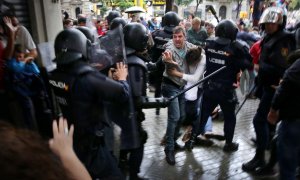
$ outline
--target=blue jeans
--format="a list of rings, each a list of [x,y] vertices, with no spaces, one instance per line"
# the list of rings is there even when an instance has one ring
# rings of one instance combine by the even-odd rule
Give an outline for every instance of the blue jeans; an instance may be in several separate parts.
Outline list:
[[[212,118],[213,117],[209,116],[207,122],[205,126],[205,128],[204,132],[206,133],[207,132],[212,132],[212,128],[213,126],[212,122]]]
[[[264,150],[267,148],[269,141],[269,127],[267,119],[268,112],[269,112],[273,96],[274,96],[275,91],[273,88],[269,87],[263,87],[263,91],[262,96],[260,101],[259,106],[253,120],[253,123],[256,134],[257,142],[257,149]]]
[[[200,89],[198,91],[198,98],[194,101],[187,101],[187,99],[185,103],[186,115],[186,119],[184,119],[190,123],[193,127],[198,127],[200,122],[199,120],[201,109],[200,104],[201,106],[202,100],[202,91],[204,90]],[[212,128],[213,126],[212,122],[212,118],[210,115],[205,126],[205,128],[204,132],[212,132]]]
[[[299,160],[300,143],[299,138],[300,140],[300,119],[298,119],[294,121],[282,121],[279,128],[278,139],[278,154],[280,169],[280,179],[285,180],[294,180],[296,179],[295,174],[296,176],[296,169],[299,164],[298,160]]]
[[[183,94],[171,101],[169,106],[168,107],[168,118],[166,134],[166,144],[165,149],[168,150],[174,150],[174,145],[179,133],[179,128],[176,128],[185,117],[185,98],[184,94]],[[179,93],[179,92],[183,90],[170,84],[163,83],[162,86],[162,93],[164,97],[169,98]]]

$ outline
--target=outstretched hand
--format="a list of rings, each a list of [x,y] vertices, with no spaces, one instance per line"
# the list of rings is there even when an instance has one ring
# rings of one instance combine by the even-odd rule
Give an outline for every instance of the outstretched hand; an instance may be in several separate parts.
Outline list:
[[[170,63],[174,62],[172,59],[172,55],[171,51],[167,50],[166,51],[162,53],[162,58],[164,62]]]
[[[54,120],[52,125],[53,129],[53,140],[52,138],[49,142],[50,148],[54,153],[60,157],[63,157],[71,152],[73,152],[73,139],[74,127],[72,124],[69,130],[68,125],[68,124],[66,119],[64,119],[61,117],[58,121]]]
[[[8,28],[10,34],[14,34],[17,30],[18,28],[13,26],[11,19],[12,18],[10,18],[6,16],[2,18],[4,19],[3,20],[5,24]]]
[[[54,120],[53,123],[53,137],[54,138],[49,141],[50,149],[59,157],[65,168],[72,178],[72,179],[77,180],[90,180],[92,179],[89,174],[87,170],[78,158],[75,153],[73,149],[73,139],[74,127],[72,124],[69,130],[68,125],[66,118],[65,120],[61,117],[58,121]]]
[[[120,62],[116,64],[116,68],[114,74],[113,72],[114,79],[116,78],[118,80],[124,80],[124,82],[127,78],[128,72],[127,66],[122,62]]]

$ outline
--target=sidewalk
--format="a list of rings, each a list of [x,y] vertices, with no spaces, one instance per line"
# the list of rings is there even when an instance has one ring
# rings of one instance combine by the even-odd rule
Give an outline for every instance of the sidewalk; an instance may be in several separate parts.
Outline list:
[[[166,130],[167,116],[167,109],[162,109],[159,116],[155,115],[155,109],[144,110],[147,119],[142,123],[147,132],[149,137],[145,146],[145,150],[143,162],[141,168],[140,176],[154,180],[170,180],[201,179],[205,180],[224,179],[236,180],[245,179],[260,179],[241,170],[242,163],[246,162],[254,156],[255,148],[250,139],[251,137],[255,137],[252,120],[257,108],[259,101],[250,99],[249,98],[237,116],[237,122],[235,132],[234,141],[239,142],[239,150],[232,153],[227,153],[223,152],[224,141],[220,141],[214,140],[214,145],[210,147],[196,147],[191,151],[193,152],[183,151],[176,153],[176,166],[169,166],[165,160],[164,147],[159,144]],[[219,134],[223,134],[223,121],[219,120],[213,122],[213,131]],[[177,143],[184,145],[180,138]],[[275,177],[268,179],[276,179]],[[240,104],[243,99],[240,99]]]

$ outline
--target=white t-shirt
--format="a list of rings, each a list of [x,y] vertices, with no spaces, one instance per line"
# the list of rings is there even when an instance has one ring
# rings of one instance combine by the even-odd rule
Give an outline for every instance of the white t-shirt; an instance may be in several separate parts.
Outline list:
[[[204,52],[202,49],[201,59],[199,63],[194,66],[189,66],[190,74],[183,74],[183,75],[182,79],[186,81],[185,89],[193,85],[199,81],[203,76],[206,66],[206,57]],[[197,99],[198,90],[198,86],[195,86],[195,87],[191,89],[185,93],[185,99],[191,101],[193,101]]]
[[[15,44],[20,44],[22,49],[22,52],[26,52],[25,53],[30,50],[35,49],[36,49],[36,46],[32,38],[32,37],[28,31],[24,26],[20,25],[18,29],[16,37]]]

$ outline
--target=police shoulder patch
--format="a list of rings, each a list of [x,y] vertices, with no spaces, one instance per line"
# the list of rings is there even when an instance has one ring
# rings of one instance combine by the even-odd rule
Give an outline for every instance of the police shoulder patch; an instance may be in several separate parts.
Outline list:
[[[281,48],[281,54],[283,57],[287,57],[289,52],[288,48]]]

